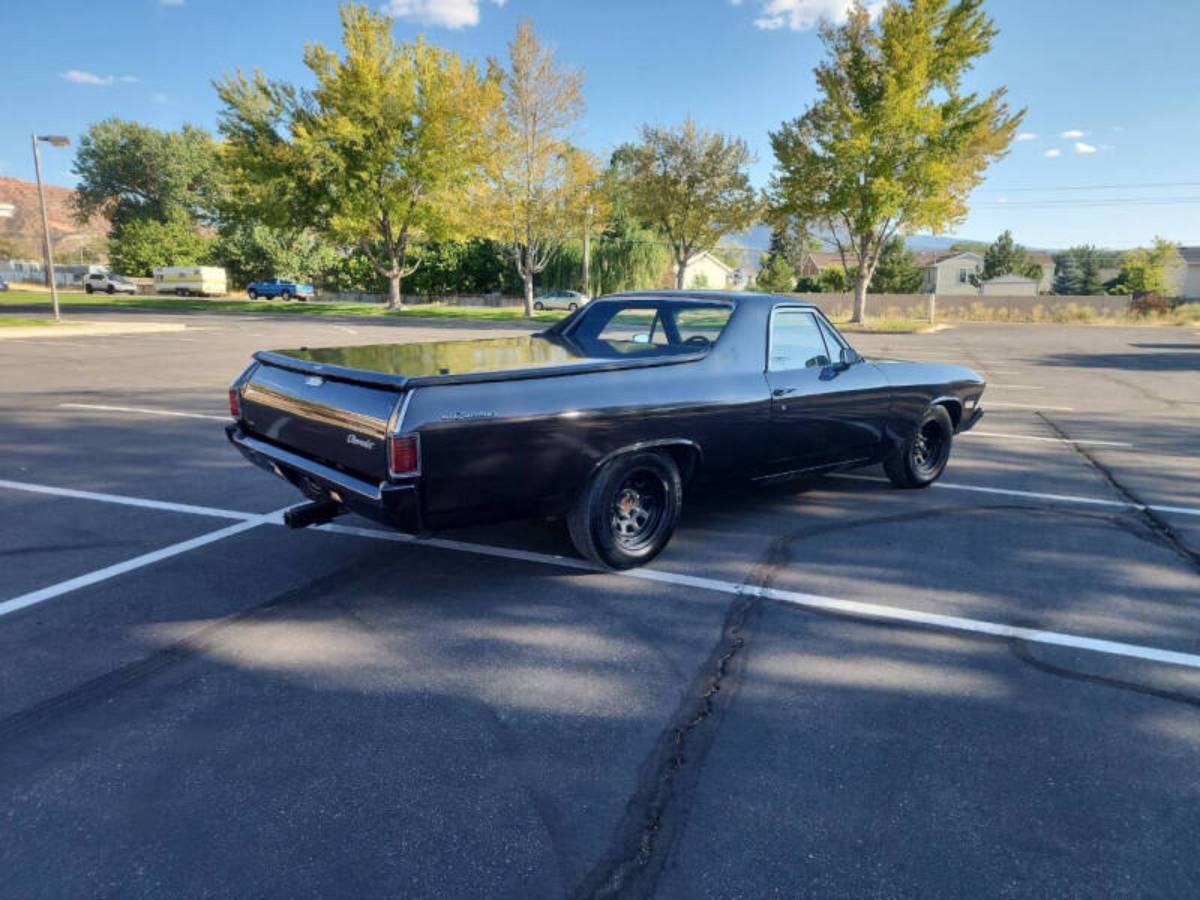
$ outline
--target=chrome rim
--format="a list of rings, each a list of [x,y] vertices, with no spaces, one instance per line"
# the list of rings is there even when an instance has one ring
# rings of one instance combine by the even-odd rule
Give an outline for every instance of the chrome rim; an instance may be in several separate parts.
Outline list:
[[[925,475],[934,473],[944,464],[949,448],[948,437],[939,423],[934,419],[923,424],[916,436],[911,453],[913,466],[918,474]]]
[[[652,544],[656,538],[664,520],[667,496],[665,483],[651,471],[639,470],[629,474],[615,492],[611,512],[611,525],[615,541],[623,549],[630,551],[641,550]]]

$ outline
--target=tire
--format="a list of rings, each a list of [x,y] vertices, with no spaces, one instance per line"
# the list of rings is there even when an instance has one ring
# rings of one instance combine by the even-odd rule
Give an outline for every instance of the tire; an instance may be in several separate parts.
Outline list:
[[[248,295],[249,299],[253,301],[257,300],[259,296],[257,291],[253,289],[248,289]]]
[[[573,302],[568,304],[568,312],[575,312],[578,308],[578,304]]]
[[[677,527],[682,503],[682,482],[678,468],[670,456],[660,452],[637,452],[616,457],[603,465],[590,479],[567,516],[568,531],[575,547],[583,557],[601,566],[616,569],[628,569],[648,563],[664,549]]]
[[[279,297],[282,301],[286,302],[291,299],[291,294],[288,290],[284,290],[280,292]]]
[[[89,285],[85,285],[85,294],[89,295],[93,294],[94,290],[93,285],[87,284]]]
[[[928,487],[941,476],[949,460],[953,441],[953,424],[944,406],[931,406],[924,414],[911,436],[905,440],[895,454],[885,461],[884,468],[889,479],[896,487],[904,489],[915,489]]]
[[[536,311],[541,311],[545,309],[544,304],[540,301],[535,301],[532,308]]]
[[[112,295],[115,293],[115,289],[111,284],[105,287],[105,292],[110,295]]]

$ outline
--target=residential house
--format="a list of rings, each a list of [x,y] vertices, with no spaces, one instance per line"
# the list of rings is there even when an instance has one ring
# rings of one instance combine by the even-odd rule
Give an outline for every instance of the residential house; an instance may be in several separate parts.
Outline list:
[[[706,250],[694,257],[688,262],[685,268],[683,285],[685,289],[736,290],[745,290],[748,280],[743,272],[730,266]],[[672,273],[676,270],[673,264]]]
[[[1179,252],[1182,262],[1173,274],[1178,296],[1191,300],[1200,300],[1200,246],[1179,246]]]
[[[923,252],[915,254],[918,267],[925,274],[921,292],[942,295],[976,295],[980,293],[978,282],[983,269],[983,256],[973,251],[950,251]]]

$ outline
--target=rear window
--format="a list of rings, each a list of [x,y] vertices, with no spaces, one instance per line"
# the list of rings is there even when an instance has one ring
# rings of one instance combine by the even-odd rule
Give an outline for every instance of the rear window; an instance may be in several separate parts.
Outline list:
[[[689,353],[706,350],[719,339],[733,312],[732,304],[701,302],[657,301],[656,300],[598,301],[587,306],[566,334],[589,356],[663,355]]]

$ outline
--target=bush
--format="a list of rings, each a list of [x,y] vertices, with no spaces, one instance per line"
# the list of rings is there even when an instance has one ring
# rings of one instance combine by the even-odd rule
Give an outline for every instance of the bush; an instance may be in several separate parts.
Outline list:
[[[1147,294],[1135,294],[1130,306],[1130,313],[1135,316],[1140,317],[1151,315],[1163,315],[1168,314],[1175,308],[1172,299],[1157,294],[1149,293]]]
[[[122,225],[109,240],[110,265],[113,271],[130,277],[149,277],[157,267],[201,264],[208,259],[213,240],[201,234],[192,223],[185,221],[160,222],[153,220],[135,220]]]

